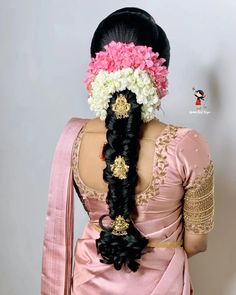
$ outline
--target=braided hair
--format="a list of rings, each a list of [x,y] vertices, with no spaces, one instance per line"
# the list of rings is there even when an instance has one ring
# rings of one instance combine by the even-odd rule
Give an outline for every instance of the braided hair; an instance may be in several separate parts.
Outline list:
[[[123,216],[125,220],[129,220],[129,225],[126,235],[117,235],[113,234],[112,229],[104,227],[102,221],[106,215],[102,215],[99,220],[101,228],[100,236],[96,241],[97,252],[102,256],[101,263],[112,264],[116,270],[120,270],[123,265],[128,267],[133,272],[137,271],[140,265],[138,261],[148,243],[148,239],[142,236],[140,232],[135,226],[131,217],[136,210],[135,195],[135,188],[139,179],[136,169],[139,156],[140,144],[140,131],[143,123],[141,119],[141,105],[137,103],[135,94],[127,88],[124,91],[116,92],[111,97],[105,121],[107,143],[104,146],[103,150],[106,166],[103,171],[103,180],[108,183],[108,191],[106,199],[109,210],[109,217],[114,220],[119,215]],[[91,57],[95,57],[97,52],[104,50],[104,46],[113,40],[128,43],[132,42],[136,45],[146,45],[152,47],[154,51],[159,52],[160,57],[166,58],[165,65],[168,66],[169,62],[169,42],[164,31],[155,22],[151,15],[141,9],[133,7],[128,7],[117,10],[105,18],[98,26],[93,36],[90,49],[91,53]],[[117,118],[112,108],[118,95],[123,94],[131,106],[128,117],[122,118]],[[127,176],[124,180],[113,176],[111,167],[116,157],[121,155],[125,159],[125,163],[129,166]]]

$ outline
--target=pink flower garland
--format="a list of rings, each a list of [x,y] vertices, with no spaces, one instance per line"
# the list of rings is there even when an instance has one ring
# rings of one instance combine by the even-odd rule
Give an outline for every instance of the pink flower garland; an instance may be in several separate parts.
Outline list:
[[[104,70],[110,73],[116,71],[126,68],[131,68],[134,70],[138,68],[148,73],[154,85],[158,90],[161,99],[163,97],[168,93],[168,82],[167,77],[168,71],[167,67],[162,65],[166,60],[163,58],[158,58],[159,54],[152,51],[152,47],[148,47],[145,45],[136,45],[132,42],[127,44],[127,43],[111,41],[110,43],[104,46],[106,51],[101,51],[96,53],[96,57],[91,59],[87,71],[88,75],[84,81],[86,84],[86,88],[90,93],[91,86],[91,82],[93,81],[100,70]]]

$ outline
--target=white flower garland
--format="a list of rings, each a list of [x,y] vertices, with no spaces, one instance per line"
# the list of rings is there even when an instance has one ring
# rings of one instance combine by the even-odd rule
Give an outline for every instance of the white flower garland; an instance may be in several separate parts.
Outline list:
[[[90,106],[90,110],[95,111],[96,116],[101,118],[101,120],[105,120],[110,99],[113,93],[125,90],[126,88],[136,94],[137,103],[142,104],[141,109],[141,119],[145,122],[152,120],[155,116],[155,111],[157,107],[161,104],[161,102],[156,89],[148,73],[139,69],[126,68],[112,72],[108,73],[110,72],[104,70],[100,70],[91,84],[91,88],[90,92],[91,94],[88,99],[88,102]]]

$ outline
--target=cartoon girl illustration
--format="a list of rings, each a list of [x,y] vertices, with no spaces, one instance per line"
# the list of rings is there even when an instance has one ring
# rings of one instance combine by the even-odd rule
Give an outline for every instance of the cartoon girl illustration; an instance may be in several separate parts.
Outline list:
[[[206,96],[203,90],[195,90],[194,86],[192,89],[194,90],[194,94],[196,98],[195,104],[197,109],[201,109],[201,100],[205,101],[204,100],[204,99]]]

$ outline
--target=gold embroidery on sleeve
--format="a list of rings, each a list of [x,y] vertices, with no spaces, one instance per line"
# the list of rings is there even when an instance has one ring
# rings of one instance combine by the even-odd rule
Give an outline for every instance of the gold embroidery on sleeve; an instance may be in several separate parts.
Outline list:
[[[195,233],[201,234],[206,233],[212,230],[214,226],[214,207],[215,203],[214,198],[214,173],[213,162],[211,159],[208,165],[201,174],[199,174],[193,182],[188,184],[185,188],[186,192],[184,196],[184,204],[183,209],[184,225],[186,230]]]

